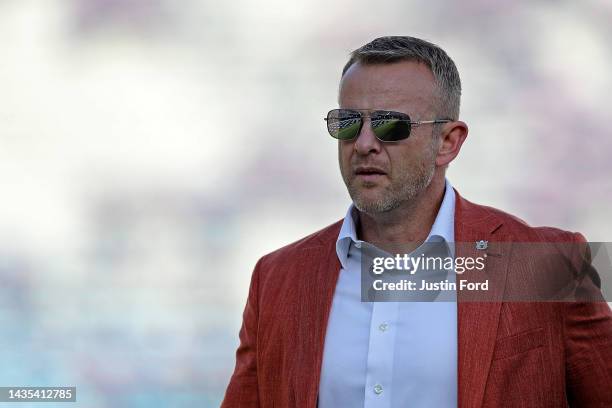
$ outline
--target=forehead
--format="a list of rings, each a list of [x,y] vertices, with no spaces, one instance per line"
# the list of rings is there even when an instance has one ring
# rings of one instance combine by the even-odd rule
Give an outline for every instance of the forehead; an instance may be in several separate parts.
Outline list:
[[[432,106],[435,87],[435,81],[432,73],[427,65],[413,61],[401,61],[389,64],[372,64],[364,65],[357,63],[351,66],[344,75],[340,83],[339,102],[340,106],[345,108],[368,109],[379,109],[417,112],[421,113],[426,111]]]

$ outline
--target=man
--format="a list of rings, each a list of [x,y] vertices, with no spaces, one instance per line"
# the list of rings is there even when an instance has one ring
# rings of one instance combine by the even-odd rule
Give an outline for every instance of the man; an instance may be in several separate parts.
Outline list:
[[[362,302],[362,261],[368,252],[391,253],[400,245],[406,253],[418,254],[426,243],[472,243],[473,249],[456,248],[455,256],[489,251],[485,270],[472,273],[472,280],[484,277],[492,284],[491,294],[506,294],[521,278],[531,276],[504,243],[511,242],[583,242],[583,236],[551,228],[532,228],[513,216],[492,208],[476,205],[460,197],[445,178],[446,168],[458,155],[469,131],[466,123],[459,121],[460,81],[454,62],[436,45],[411,37],[381,37],[354,51],[342,74],[338,108],[326,117],[329,133],[338,140],[340,169],[353,203],[343,220],[261,258],[254,269],[242,324],[236,367],[221,407],[501,407],[612,406],[612,313],[605,302],[512,302],[497,298],[471,300],[460,290],[450,291],[451,302]]]

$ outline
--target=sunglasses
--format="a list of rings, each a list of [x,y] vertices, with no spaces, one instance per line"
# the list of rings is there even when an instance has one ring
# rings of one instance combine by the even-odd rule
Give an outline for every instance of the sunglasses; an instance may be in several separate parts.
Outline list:
[[[372,129],[377,139],[383,142],[394,142],[408,138],[412,128],[424,124],[434,124],[452,122],[450,119],[440,119],[425,121],[412,121],[409,115],[400,112],[388,111],[373,111],[367,116],[363,115],[368,110],[346,109],[334,109],[329,111],[326,118],[328,132],[333,138],[341,140],[352,140],[358,136],[363,126],[363,120],[366,116],[370,118]]]

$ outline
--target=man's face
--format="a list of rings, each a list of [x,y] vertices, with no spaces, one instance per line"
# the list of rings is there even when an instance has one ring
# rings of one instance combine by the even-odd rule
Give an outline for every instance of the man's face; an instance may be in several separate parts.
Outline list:
[[[350,141],[339,141],[339,160],[342,176],[355,205],[360,211],[371,214],[389,211],[411,201],[430,185],[436,168],[437,140],[432,134],[432,124],[413,127],[409,138],[396,142],[382,142],[377,139],[371,128],[369,118],[366,118],[359,136]],[[426,65],[409,60],[390,64],[365,65],[357,64],[352,65],[343,77],[340,86],[339,102],[340,108],[374,110],[385,110],[407,113],[413,121],[435,119],[434,98],[435,92],[433,75]]]

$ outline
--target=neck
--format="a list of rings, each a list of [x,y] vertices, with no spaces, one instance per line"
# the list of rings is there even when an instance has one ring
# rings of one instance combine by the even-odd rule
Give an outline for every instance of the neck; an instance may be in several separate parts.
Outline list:
[[[393,210],[381,213],[373,213],[367,214],[359,211],[359,217],[358,236],[365,241],[371,243],[384,250],[392,252],[400,248],[404,251],[411,252],[424,242],[430,232],[444,196],[445,188],[444,176],[435,175],[428,187],[417,196]]]

